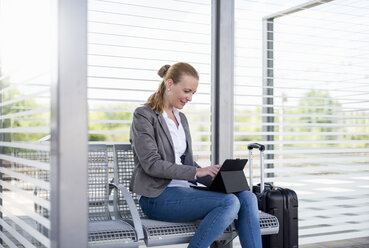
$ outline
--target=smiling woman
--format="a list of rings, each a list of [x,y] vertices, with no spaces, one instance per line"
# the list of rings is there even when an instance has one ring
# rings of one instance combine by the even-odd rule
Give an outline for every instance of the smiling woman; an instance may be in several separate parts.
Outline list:
[[[186,116],[179,111],[191,100],[198,87],[199,76],[196,70],[190,65],[186,63],[177,63],[171,66],[167,65],[162,67],[158,73],[163,79],[157,91],[149,97],[148,102],[135,110],[131,127],[130,138],[134,154],[135,168],[131,179],[130,190],[141,196],[139,202],[143,211],[149,218],[163,221],[186,222],[203,219],[200,224],[188,247],[193,248],[198,247],[209,247],[212,243],[234,220],[238,216],[239,227],[238,231],[242,247],[261,248],[261,235],[259,223],[257,201],[255,195],[249,191],[243,191],[233,194],[224,194],[217,192],[197,190],[192,187],[196,182],[198,178],[209,176],[214,179],[220,168],[220,164],[201,167],[195,162],[193,157],[191,136]]]
[[[166,85],[167,83],[168,95],[169,97],[165,103],[164,101],[164,108],[169,109],[173,107],[178,108],[176,109],[181,109],[185,106],[187,102],[192,101],[192,97],[195,92],[197,91],[198,83],[198,79],[197,79],[192,76],[187,75],[183,75],[181,79],[181,84],[176,84],[171,80],[167,80]]]
[[[152,109],[160,112],[161,114],[165,108],[171,117],[170,110],[174,107],[178,109],[182,109],[188,101],[192,101],[192,96],[197,90],[199,77],[197,72],[191,65],[187,63],[180,62],[171,66],[167,65],[162,66],[158,72],[158,75],[163,78],[163,79],[156,92],[150,96],[146,104],[152,107]]]

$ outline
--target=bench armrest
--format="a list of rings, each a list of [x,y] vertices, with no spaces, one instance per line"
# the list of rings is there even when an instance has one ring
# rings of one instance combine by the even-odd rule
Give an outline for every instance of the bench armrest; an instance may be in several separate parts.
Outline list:
[[[132,216],[134,227],[136,231],[138,240],[140,240],[144,239],[144,237],[142,225],[140,217],[134,201],[131,195],[127,189],[122,185],[121,184],[109,183],[109,187],[113,187],[119,191],[122,195],[126,201],[128,205],[130,212]]]

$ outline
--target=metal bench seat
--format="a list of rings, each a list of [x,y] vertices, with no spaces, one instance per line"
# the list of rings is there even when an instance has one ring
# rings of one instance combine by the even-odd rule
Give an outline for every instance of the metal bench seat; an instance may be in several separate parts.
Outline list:
[[[145,242],[147,246],[151,246],[166,245],[180,243],[189,243],[197,228],[201,221],[184,223],[177,223],[160,221],[144,218],[141,219],[145,238]],[[259,211],[259,215],[261,231],[262,235],[277,234],[280,226],[276,217],[265,212]],[[225,230],[225,232],[216,240],[232,240],[236,234],[232,233],[236,231],[235,225],[232,225]]]
[[[154,246],[174,244],[188,243],[194,234],[200,222],[178,223],[159,221],[148,219],[142,211],[140,207],[137,195],[135,193],[131,193],[127,198],[131,198],[131,203],[127,204],[125,200],[120,198],[117,202],[116,208],[122,218],[127,219],[133,218],[132,214],[138,215],[140,219],[143,230],[146,246]],[[134,157],[131,145],[127,144],[116,144],[114,147],[114,159],[115,165],[114,174],[115,181],[123,190],[128,188],[129,184],[134,168]],[[259,211],[260,220],[260,224],[262,235],[273,234],[278,233],[279,227],[278,219],[275,216]],[[237,235],[236,225],[234,223],[226,229],[224,233],[217,238],[218,241],[225,241],[225,243],[234,239]]]
[[[277,234],[279,231],[279,223],[277,217],[273,215],[260,211],[259,212],[259,220],[261,232],[262,236],[263,235]]]
[[[173,223],[153,220],[143,218],[145,219],[141,219],[144,231],[145,239],[146,246],[154,246],[171,244],[184,243],[188,243],[196,231],[197,227],[198,227],[199,223]],[[165,238],[163,241],[163,236]]]
[[[88,231],[89,247],[138,247],[137,242],[138,242],[135,230],[131,225],[121,220],[105,220],[103,221],[95,221],[89,222]]]
[[[189,243],[196,231],[201,221],[180,223],[159,221],[145,218],[142,218],[141,221],[143,226],[145,241],[146,246],[155,246],[186,243]],[[232,228],[228,227],[226,231],[220,236],[219,236],[217,240],[232,240]]]

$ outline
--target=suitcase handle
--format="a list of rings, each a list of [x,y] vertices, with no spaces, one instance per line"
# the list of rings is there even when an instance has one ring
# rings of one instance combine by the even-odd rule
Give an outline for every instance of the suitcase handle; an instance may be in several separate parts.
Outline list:
[[[257,143],[252,143],[248,145],[249,155],[249,167],[250,187],[251,192],[253,192],[253,160],[252,151],[254,148],[259,149],[260,153],[260,179],[261,177],[260,184],[260,192],[261,194],[264,190],[264,154],[265,146],[261,144]]]
[[[248,145],[248,149],[251,150],[254,148],[261,150],[259,151],[263,151],[265,150],[265,146],[259,143],[252,143]]]

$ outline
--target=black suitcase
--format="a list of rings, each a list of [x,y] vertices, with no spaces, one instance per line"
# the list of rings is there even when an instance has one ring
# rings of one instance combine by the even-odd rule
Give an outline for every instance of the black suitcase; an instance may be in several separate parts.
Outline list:
[[[257,143],[248,144],[249,154],[250,180],[250,185],[252,185],[252,151],[254,147],[260,150],[260,165],[261,181],[259,185],[253,187],[251,186],[258,199],[259,209],[265,212],[276,216],[279,222],[279,233],[272,235],[264,235],[262,238],[263,248],[298,248],[298,199],[296,194],[293,190],[285,188],[275,187],[270,184],[264,184],[264,154],[265,146]]]

